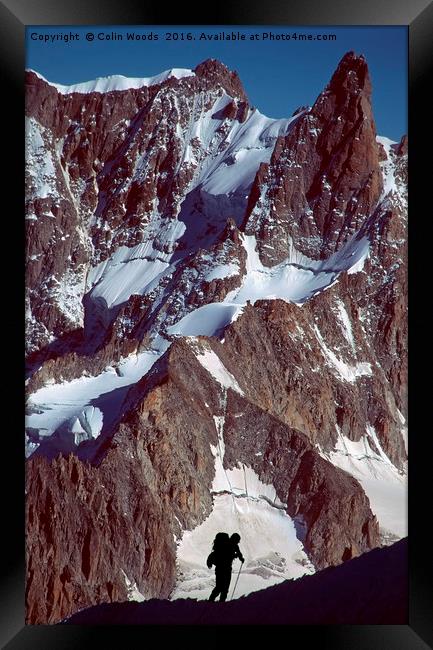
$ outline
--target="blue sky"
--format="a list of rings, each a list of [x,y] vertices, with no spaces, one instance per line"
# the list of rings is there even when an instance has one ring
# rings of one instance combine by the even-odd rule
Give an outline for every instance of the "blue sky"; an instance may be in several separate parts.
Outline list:
[[[251,103],[267,116],[277,118],[290,116],[299,105],[311,105],[329,80],[342,56],[350,49],[366,57],[373,85],[373,107],[378,133],[397,141],[407,130],[407,27],[396,27],[270,26],[155,26],[41,26],[27,27],[26,67],[37,70],[50,81],[65,84],[71,84],[113,74],[135,77],[151,76],[170,68],[193,68],[206,58],[216,58],[238,72]],[[298,34],[326,35],[335,34],[337,40],[261,40],[264,32],[289,35]],[[247,35],[246,41],[204,41],[199,38],[201,33],[211,34],[228,33],[233,31]],[[47,42],[31,38],[71,33],[79,33],[79,40]],[[126,41],[126,32],[147,35],[151,33],[159,35],[158,40]],[[166,32],[191,33],[196,40],[166,40]],[[123,34],[123,39],[98,39],[98,34],[110,35]],[[95,40],[90,42],[85,39],[88,32],[95,34]],[[259,34],[259,40],[249,40],[250,34]]]

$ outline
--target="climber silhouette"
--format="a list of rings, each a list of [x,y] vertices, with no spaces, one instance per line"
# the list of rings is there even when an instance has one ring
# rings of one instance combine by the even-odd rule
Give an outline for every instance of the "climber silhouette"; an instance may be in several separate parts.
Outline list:
[[[238,557],[243,564],[244,559],[238,545],[241,537],[236,533],[232,534],[230,539],[227,533],[221,532],[216,535],[213,544],[213,549],[207,559],[207,565],[209,569],[215,564],[216,585],[209,597],[209,601],[215,601],[216,597],[220,594],[219,601],[225,601],[227,596],[231,579],[232,567],[233,560]]]

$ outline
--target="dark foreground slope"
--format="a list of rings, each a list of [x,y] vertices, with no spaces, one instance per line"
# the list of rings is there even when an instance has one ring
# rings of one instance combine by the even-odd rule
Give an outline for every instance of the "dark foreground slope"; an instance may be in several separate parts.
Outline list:
[[[213,603],[191,600],[162,601],[154,599],[143,603],[128,602],[99,605],[77,613],[63,623],[79,625],[112,624],[278,624],[405,624],[408,620],[408,546],[407,538],[389,547],[376,549],[336,567],[330,567],[315,574],[293,581],[288,581],[228,603]]]

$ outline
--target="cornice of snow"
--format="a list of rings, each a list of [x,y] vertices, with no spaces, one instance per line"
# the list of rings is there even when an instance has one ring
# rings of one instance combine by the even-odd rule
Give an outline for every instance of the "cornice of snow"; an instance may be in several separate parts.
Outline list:
[[[64,94],[80,93],[85,94],[95,92],[102,93],[114,91],[120,91],[132,89],[136,89],[160,84],[170,78],[182,79],[180,78],[195,76],[195,73],[191,69],[173,68],[152,77],[134,78],[128,77],[121,75],[111,75],[107,77],[101,77],[88,81],[70,85],[57,84],[48,80],[36,70],[30,69],[26,70],[33,73],[42,80],[51,86],[56,88],[59,93]]]

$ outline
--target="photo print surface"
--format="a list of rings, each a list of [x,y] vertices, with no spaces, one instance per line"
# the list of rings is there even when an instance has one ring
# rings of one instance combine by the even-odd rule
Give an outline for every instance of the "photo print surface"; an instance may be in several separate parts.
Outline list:
[[[282,27],[40,26],[27,28],[26,113],[26,620],[27,624],[220,622],[388,624],[407,622],[407,105],[407,30],[403,28]],[[241,537],[232,558],[208,562],[217,533]],[[223,604],[207,602],[216,585]]]

